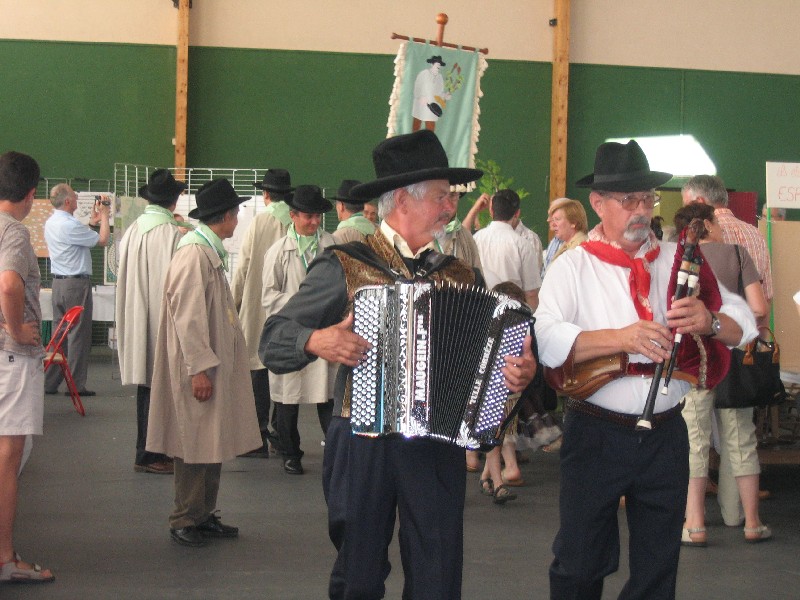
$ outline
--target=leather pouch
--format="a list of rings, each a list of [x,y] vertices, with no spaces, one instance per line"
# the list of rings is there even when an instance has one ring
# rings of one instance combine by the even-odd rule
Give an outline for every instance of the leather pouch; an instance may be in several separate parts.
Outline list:
[[[574,344],[564,363],[560,367],[554,368],[544,367],[544,376],[547,383],[559,393],[580,400],[584,400],[608,383],[625,375],[627,371],[628,357],[627,353],[617,353],[599,357],[578,363],[574,361],[575,348]]]

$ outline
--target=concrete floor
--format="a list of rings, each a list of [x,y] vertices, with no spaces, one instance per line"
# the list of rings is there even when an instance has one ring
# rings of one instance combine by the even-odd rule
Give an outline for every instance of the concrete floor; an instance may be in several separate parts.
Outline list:
[[[35,586],[0,586],[1,600],[22,598],[75,599],[320,599],[326,597],[327,579],[335,554],[327,537],[325,508],[320,484],[322,451],[315,409],[301,409],[305,476],[284,475],[279,459],[237,459],[224,465],[219,504],[223,521],[240,527],[238,540],[218,540],[201,549],[184,548],[170,541],[166,519],[171,507],[172,479],[167,476],[134,473],[135,412],[134,387],[121,387],[115,366],[102,351],[92,359],[89,387],[99,394],[84,400],[88,416],[80,418],[67,397],[46,396],[45,435],[36,439],[33,454],[21,478],[15,544],[22,556],[51,568],[58,578],[54,584]],[[518,489],[519,499],[499,508],[479,493],[477,474],[467,474],[463,598],[548,598],[547,568],[552,558],[550,547],[557,528],[558,456],[538,452],[522,467],[527,486]],[[762,504],[762,519],[774,528],[774,540],[754,546],[743,543],[741,528],[725,528],[714,500],[707,501],[710,546],[705,549],[687,548],[682,551],[678,589],[680,599],[800,599],[800,467],[793,465],[766,465],[761,484],[772,492],[772,498]],[[387,598],[401,598],[402,572],[395,542],[391,554],[394,567],[387,583]],[[622,555],[620,571],[606,580],[604,598],[616,598],[627,577],[627,559]],[[620,513],[623,549],[627,547],[624,513]]]

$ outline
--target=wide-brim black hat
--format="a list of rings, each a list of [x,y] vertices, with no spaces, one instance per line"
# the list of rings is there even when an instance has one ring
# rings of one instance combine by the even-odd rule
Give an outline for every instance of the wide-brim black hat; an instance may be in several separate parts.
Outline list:
[[[341,183],[335,195],[327,197],[331,200],[336,200],[348,203],[359,204],[363,204],[365,200],[352,198],[351,193],[352,188],[362,183],[360,180],[344,179]]]
[[[479,179],[484,174],[480,169],[449,167],[446,153],[435,133],[425,128],[413,133],[395,136],[382,141],[373,151],[373,160],[376,176],[375,180],[355,186],[350,192],[352,198],[366,200],[377,197],[386,192],[424,181],[446,179],[451,185],[468,183]]]
[[[430,64],[437,63],[438,63],[442,66],[446,66],[446,64],[443,60],[441,56],[442,55],[435,55],[426,60],[426,62]]]
[[[311,214],[321,214],[330,211],[333,207],[332,203],[323,197],[321,189],[315,185],[300,185],[290,194],[286,198],[285,202],[291,209],[299,212]]]
[[[139,188],[138,192],[138,196],[143,198],[154,204],[169,206],[175,203],[179,195],[188,187],[186,183],[176,180],[172,174],[166,169],[157,169],[149,177],[148,183]]]
[[[202,220],[229,210],[250,199],[250,197],[240,197],[228,180],[224,178],[212,180],[203,185],[197,192],[195,196],[197,207],[188,213],[189,218]]]
[[[291,180],[289,172],[284,169],[268,169],[265,174],[262,183],[255,182],[254,185],[257,189],[260,189],[281,194],[286,194],[296,189],[291,186]]]
[[[578,180],[576,186],[596,190],[618,192],[633,192],[647,190],[661,186],[672,178],[672,174],[658,171],[651,171],[647,158],[640,146],[635,140],[631,140],[626,144],[611,142],[603,143],[598,148],[596,152],[594,172]]]

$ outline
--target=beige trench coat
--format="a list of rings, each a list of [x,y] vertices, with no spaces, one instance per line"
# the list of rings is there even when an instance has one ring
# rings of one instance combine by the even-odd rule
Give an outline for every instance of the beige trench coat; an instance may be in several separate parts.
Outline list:
[[[126,231],[119,244],[119,265],[116,295],[116,321],[120,372],[122,385],[151,385],[156,343],[163,292],[163,285],[171,259],[181,235],[176,225],[168,224],[158,225],[142,236],[139,230],[137,220]]]
[[[299,288],[306,274],[306,268],[299,256],[295,239],[285,236],[269,249],[264,260],[263,283],[264,281],[263,302],[265,314],[269,316],[279,311]],[[282,375],[269,373],[271,399],[286,404],[308,404],[323,403],[332,398],[335,376],[338,365],[318,358],[299,371]],[[335,243],[331,234],[321,231],[318,254],[325,248]]]
[[[258,425],[252,388],[246,358],[247,352],[240,324],[220,259],[213,248],[192,243],[179,249],[172,260],[164,286],[164,295],[156,350],[146,450],[181,458],[188,463],[220,463],[261,446],[262,441]],[[192,395],[191,376],[205,371],[214,385],[210,400],[199,402]]]
[[[286,234],[287,228],[276,218],[267,212],[255,216],[245,233],[241,246],[236,270],[233,277],[231,287],[234,300],[241,321],[248,352],[249,370],[265,369],[258,356],[258,349],[261,333],[266,319],[261,300],[262,296],[262,273],[264,266],[264,258],[267,251],[275,242]]]

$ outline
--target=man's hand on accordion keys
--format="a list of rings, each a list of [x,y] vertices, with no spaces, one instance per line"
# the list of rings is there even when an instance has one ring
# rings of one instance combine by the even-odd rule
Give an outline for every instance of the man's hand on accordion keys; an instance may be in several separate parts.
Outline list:
[[[537,368],[537,364],[532,351],[532,340],[530,334],[524,338],[522,356],[505,356],[506,365],[502,370],[505,377],[505,383],[507,388],[514,393],[521,392],[528,386],[535,376]]]
[[[326,328],[315,330],[308,339],[305,346],[305,352],[332,362],[339,363],[352,367],[357,366],[371,348],[371,344],[363,338],[352,331],[354,316],[351,312],[346,318],[339,323]]]

